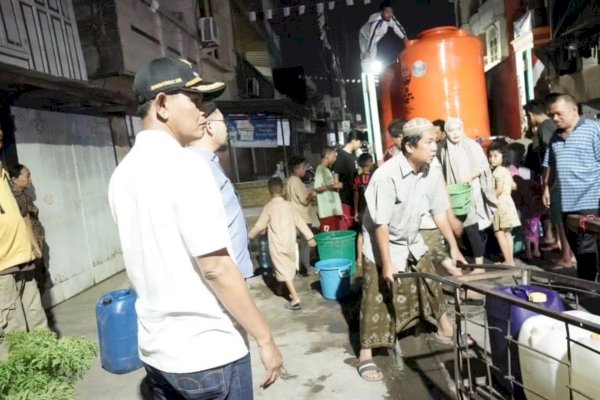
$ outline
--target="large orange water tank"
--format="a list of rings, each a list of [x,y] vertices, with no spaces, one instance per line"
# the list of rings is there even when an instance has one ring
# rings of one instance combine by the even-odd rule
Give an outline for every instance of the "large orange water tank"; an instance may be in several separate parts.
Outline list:
[[[383,91],[381,100],[383,109],[388,111],[381,116],[384,128],[391,122],[390,115],[407,120],[417,117],[424,117],[432,120],[441,119],[446,120],[451,117],[458,117],[464,122],[466,134],[473,138],[490,137],[487,95],[481,44],[479,39],[455,27],[439,27],[424,31],[418,35],[417,40],[410,40],[400,55],[398,61],[392,68],[395,73],[383,75],[381,84]]]

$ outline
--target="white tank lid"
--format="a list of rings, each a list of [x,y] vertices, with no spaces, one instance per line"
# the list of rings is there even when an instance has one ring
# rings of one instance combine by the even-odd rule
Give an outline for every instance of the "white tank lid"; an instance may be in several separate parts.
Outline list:
[[[532,292],[528,295],[528,299],[530,302],[537,303],[543,303],[547,302],[547,296],[545,293],[539,292]]]

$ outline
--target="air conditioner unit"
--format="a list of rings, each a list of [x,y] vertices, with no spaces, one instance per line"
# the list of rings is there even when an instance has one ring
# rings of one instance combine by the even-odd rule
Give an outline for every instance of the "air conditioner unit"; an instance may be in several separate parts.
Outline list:
[[[199,33],[201,44],[203,48],[211,48],[218,47],[220,43],[219,38],[218,28],[215,20],[211,17],[203,17],[198,20]]]
[[[260,92],[260,88],[259,81],[255,78],[249,78],[247,79],[246,80],[246,91],[247,97],[252,98],[260,97],[259,96]]]

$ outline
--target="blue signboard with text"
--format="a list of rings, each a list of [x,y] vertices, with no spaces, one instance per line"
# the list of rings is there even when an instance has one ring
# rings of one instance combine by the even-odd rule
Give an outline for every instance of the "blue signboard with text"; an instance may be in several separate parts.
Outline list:
[[[285,137],[285,145],[289,145],[289,121],[269,118],[254,118],[238,119],[228,118],[227,121],[230,132],[230,137],[232,144],[236,147],[270,148],[282,145]]]

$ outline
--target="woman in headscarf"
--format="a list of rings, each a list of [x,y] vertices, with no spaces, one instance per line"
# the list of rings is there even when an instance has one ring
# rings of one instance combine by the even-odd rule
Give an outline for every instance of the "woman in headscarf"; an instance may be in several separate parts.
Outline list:
[[[471,184],[471,197],[470,207],[467,215],[459,218],[463,221],[463,240],[470,248],[475,264],[483,264],[483,259],[485,247],[482,232],[492,224],[493,216],[497,207],[497,200],[494,192],[492,175],[487,158],[483,149],[477,142],[465,135],[463,122],[457,118],[449,118],[445,124],[445,129],[447,137],[446,141],[442,143],[439,155],[447,185],[467,183]]]
[[[39,211],[26,191],[32,184],[31,172],[27,167],[21,164],[17,164],[7,169],[11,178],[13,193],[26,224],[30,227],[33,234],[34,242],[34,251],[37,257],[35,264],[35,278],[37,282],[40,294],[44,294],[45,290],[51,283],[46,263],[43,256],[44,250],[46,244],[45,237],[45,230],[38,217]]]

